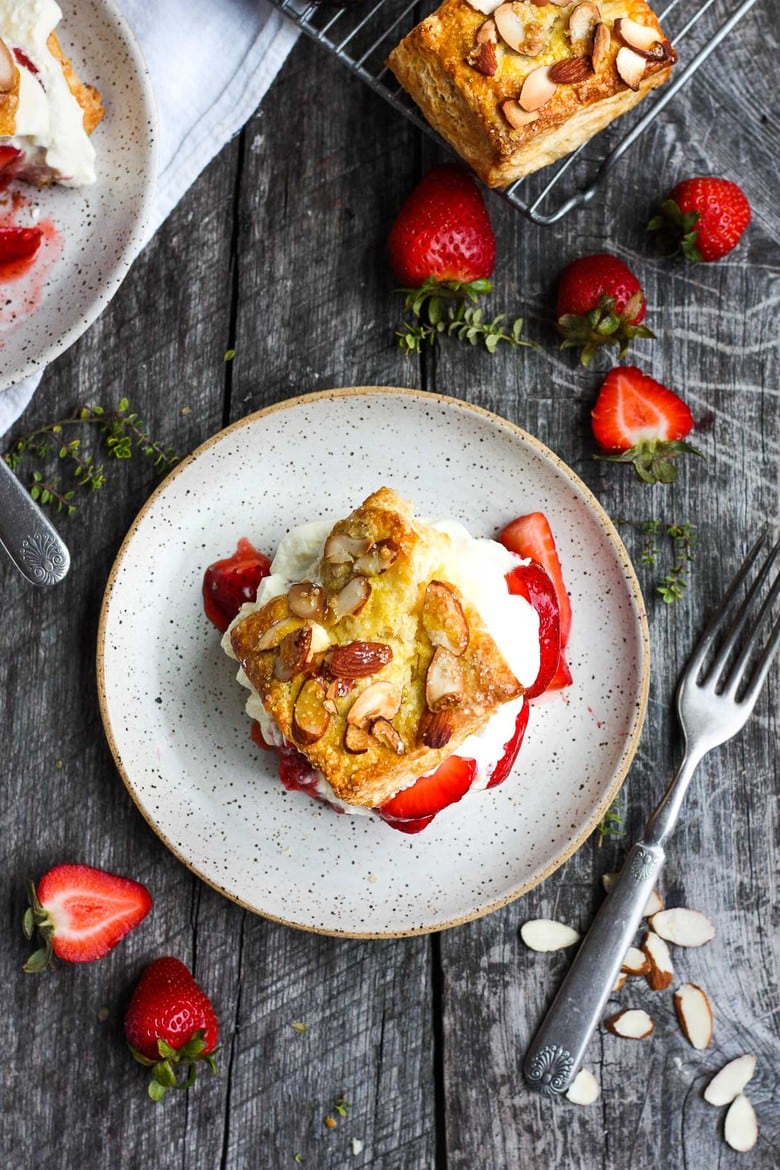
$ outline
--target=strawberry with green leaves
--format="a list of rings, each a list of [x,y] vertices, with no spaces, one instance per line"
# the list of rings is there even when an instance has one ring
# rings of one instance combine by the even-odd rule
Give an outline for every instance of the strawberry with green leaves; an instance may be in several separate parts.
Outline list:
[[[391,229],[387,246],[390,265],[406,296],[405,307],[418,321],[398,331],[399,345],[408,353],[420,351],[424,342],[433,342],[438,334],[448,334],[475,345],[481,342],[492,353],[502,340],[514,345],[529,345],[519,339],[523,319],[515,320],[505,331],[503,314],[486,322],[477,304],[479,298],[493,289],[490,279],[495,264],[496,241],[483,197],[474,179],[457,164],[444,164],[432,168],[410,194],[402,206]]]
[[[637,338],[654,338],[655,334],[644,324],[647,302],[639,280],[627,265],[616,256],[606,253],[599,253],[578,258],[565,268],[559,279],[556,309],[556,327],[564,339],[561,348],[581,348],[581,363],[587,366],[599,348],[606,345],[618,348],[620,357],[625,356],[631,341]]]
[[[161,1101],[170,1088],[188,1089],[196,1078],[198,1067],[204,1062],[215,1075],[217,1070],[213,1054],[218,1038],[218,1023],[211,1001],[186,966],[176,958],[168,956],[155,960],[145,968],[133,993],[124,1021],[125,1033],[132,1055],[138,1062],[152,1070],[148,1093],[153,1100]],[[187,1072],[183,1079],[176,1075],[181,1071]]]
[[[686,453],[702,456],[702,452],[684,441],[693,427],[693,418],[689,408],[678,395],[633,366],[623,366],[612,369],[603,382],[591,416],[594,437],[607,458],[617,462],[632,463],[640,479],[649,484],[674,482],[679,472],[673,460]]]
[[[661,204],[660,211],[648,224],[648,231],[658,232],[661,245],[674,254],[681,254],[691,262],[711,262],[719,260],[735,248],[750,222],[751,212],[747,198],[736,183],[722,178],[705,176],[689,178],[678,183]]]
[[[131,879],[82,864],[63,864],[51,868],[36,884],[29,882],[29,905],[23,920],[24,935],[30,940],[37,930],[42,944],[25,963],[24,970],[29,973],[36,973],[54,965],[55,956],[64,961],[77,963],[94,961],[104,956],[147,916],[152,907],[152,898],[144,886]]]

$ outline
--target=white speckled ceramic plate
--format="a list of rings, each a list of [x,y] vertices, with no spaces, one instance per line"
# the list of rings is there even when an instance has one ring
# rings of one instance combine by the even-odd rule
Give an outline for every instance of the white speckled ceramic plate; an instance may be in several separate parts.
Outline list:
[[[636,748],[646,705],[649,669],[647,624],[641,594],[625,551],[607,516],[582,482],[544,446],[505,420],[456,400],[409,390],[358,388],[304,396],[257,413],[214,437],[177,468],[145,505],[126,538],[108,582],[98,634],[98,678],[103,721],[118,766],[140,810],[171,850],[203,879],[249,909],[297,927],[337,934],[382,936],[434,930],[479,916],[521,895],[560,865],[592,831],[620,785]],[[477,535],[492,536],[514,516],[539,509],[547,513],[555,533],[575,613],[569,657],[575,681],[567,696],[535,704],[515,771],[502,785],[445,809],[419,836],[403,835],[372,818],[339,816],[300,793],[286,793],[276,777],[275,756],[253,746],[235,666],[221,651],[218,634],[202,615],[201,582],[207,564],[232,552],[241,535],[272,553],[287,528],[318,517],[340,518],[382,484],[410,498],[423,518],[455,517]]]
[[[22,279],[2,285],[0,316],[0,387],[10,386],[43,367],[76,340],[94,322],[112,298],[128,270],[142,240],[155,178],[155,107],[144,63],[130,30],[111,0],[93,0],[81,4],[63,0],[63,19],[57,35],[81,78],[99,89],[107,114],[91,138],[96,149],[98,179],[94,185],[78,189],[52,187],[42,191],[20,184],[12,186],[25,200],[13,220],[23,226],[38,219],[52,224],[56,235],[54,244],[46,240],[31,269]]]

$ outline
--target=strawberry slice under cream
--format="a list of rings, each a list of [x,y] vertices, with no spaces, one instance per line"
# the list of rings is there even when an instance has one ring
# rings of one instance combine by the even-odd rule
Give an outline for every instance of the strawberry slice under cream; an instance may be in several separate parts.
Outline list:
[[[505,576],[527,562],[495,541],[475,538],[459,523],[448,520],[430,525],[443,536],[433,553],[428,546],[420,553],[416,567],[418,581],[442,574],[472,603],[514,675],[527,688],[531,687],[540,669],[539,619],[535,610],[525,597],[509,593]],[[293,529],[281,540],[269,574],[260,582],[256,601],[243,606],[239,618],[261,608],[273,598],[287,593],[294,581],[314,580],[333,521],[317,521]],[[501,706],[477,732],[465,739],[452,754],[475,761],[476,768],[469,792],[486,788],[515,731],[517,720],[526,700],[522,696]],[[250,693],[245,706],[248,716],[258,722],[264,742],[279,747],[285,743],[284,737],[241,668],[236,678]],[[355,815],[375,815],[373,809],[340,801],[323,775],[314,770],[313,794],[343,812]],[[229,628],[221,641],[224,651],[234,659]],[[419,777],[409,776],[409,786]],[[425,563],[433,555],[435,562]]]

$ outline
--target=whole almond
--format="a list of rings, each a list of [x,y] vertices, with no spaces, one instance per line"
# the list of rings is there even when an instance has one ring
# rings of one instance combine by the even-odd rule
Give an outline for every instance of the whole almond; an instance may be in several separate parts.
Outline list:
[[[548,79],[556,84],[576,84],[586,80],[593,74],[593,69],[590,56],[584,55],[566,58],[549,67]]]
[[[440,749],[448,743],[453,731],[453,724],[450,712],[446,709],[434,712],[425,710],[420,720],[418,731],[419,741],[427,747],[434,749]]]
[[[496,46],[491,42],[487,41],[478,45],[474,51],[469,57],[469,61],[473,68],[483,75],[488,77],[492,77],[497,73],[498,65],[496,51]]]
[[[356,640],[337,647],[329,653],[327,660],[329,670],[335,677],[360,678],[371,676],[391,661],[393,656],[391,647],[383,643]]]

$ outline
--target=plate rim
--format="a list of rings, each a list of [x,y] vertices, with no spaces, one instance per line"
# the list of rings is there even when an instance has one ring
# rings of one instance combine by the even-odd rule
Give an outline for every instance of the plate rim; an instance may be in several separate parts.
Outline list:
[[[0,376],[0,393],[12,388],[37,373],[43,374],[48,366],[58,357],[69,349],[99,318],[113,299],[128,273],[142,246],[152,217],[152,205],[157,186],[159,153],[159,117],[150,73],[136,35],[114,0],[93,0],[93,4],[104,10],[120,39],[124,41],[130,58],[134,63],[141,101],[140,113],[148,128],[145,174],[137,213],[125,246],[110,267],[101,289],[78,320],[64,333],[51,342],[8,375]]]
[[[374,940],[419,936],[446,930],[486,916],[518,900],[553,874],[584,844],[623,785],[635,757],[644,726],[650,686],[651,650],[647,612],[637,575],[615,525],[589,487],[561,458],[541,441],[515,423],[487,409],[454,396],[407,387],[365,385],[334,388],[303,393],[269,405],[238,419],[205,440],[171,470],[140,508],[121,543],[108,576],[99,613],[96,650],[96,677],[101,720],[115,765],[136,808],[161,842],[192,874],[232,902],[262,918],[300,931],[332,937]],[[369,395],[414,397],[470,411],[486,421],[509,428],[540,455],[554,464],[593,510],[613,548],[623,570],[631,605],[639,623],[641,656],[638,696],[632,711],[630,732],[610,787],[585,826],[543,870],[512,891],[475,910],[434,925],[383,931],[356,931],[299,923],[257,908],[201,872],[168,838],[147,812],[125,768],[111,725],[105,682],[105,640],[110,602],[126,553],[146,515],[173,480],[214,445],[235,432],[281,410],[289,410],[315,400],[355,397]]]

